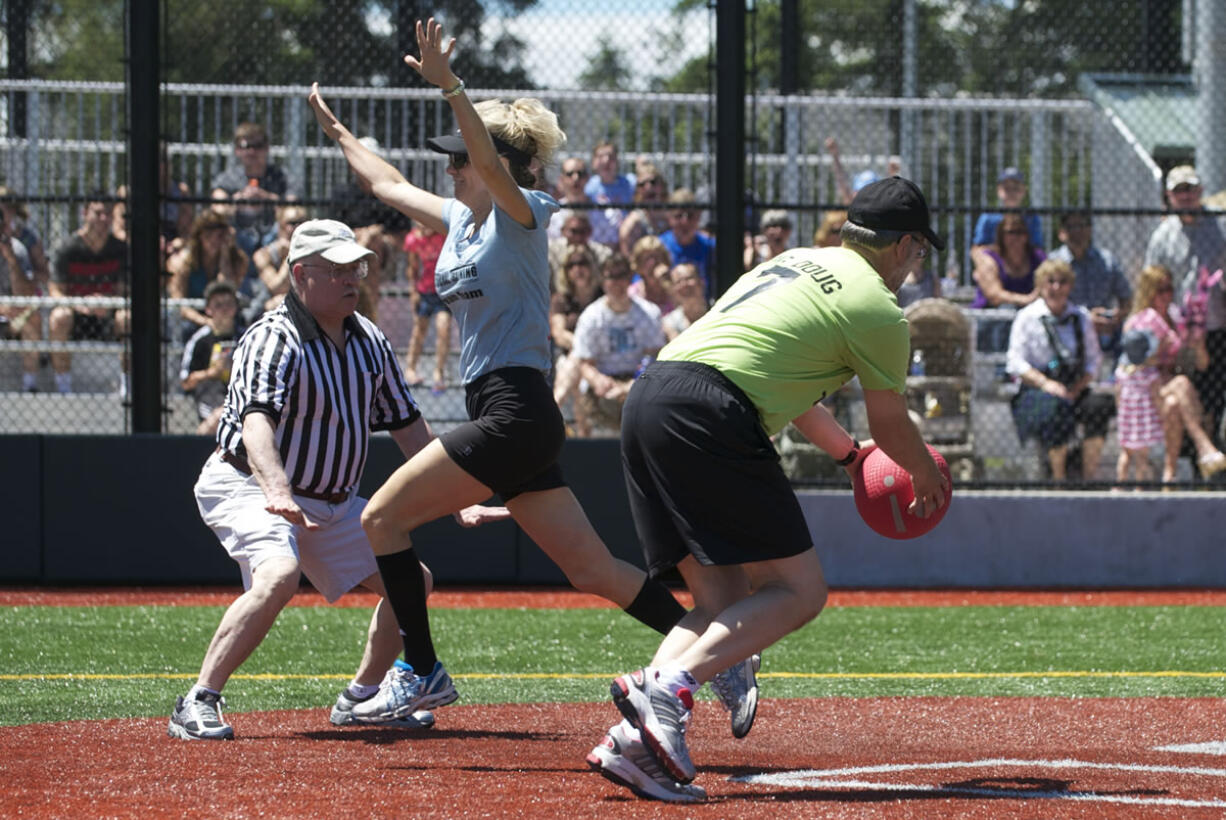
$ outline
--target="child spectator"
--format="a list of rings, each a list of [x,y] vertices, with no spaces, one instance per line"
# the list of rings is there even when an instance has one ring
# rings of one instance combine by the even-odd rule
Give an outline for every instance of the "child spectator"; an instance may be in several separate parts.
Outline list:
[[[434,320],[436,335],[436,359],[432,389],[437,392],[445,389],[451,330],[451,314],[435,290],[435,267],[446,237],[420,222],[413,227],[405,238],[404,247],[409,256],[407,274],[414,287],[412,298],[414,322],[406,359],[405,377],[411,387],[421,385],[423,381],[417,371],[418,361],[422,352],[430,321]]]
[[[709,301],[705,295],[702,280],[695,266],[687,262],[673,267],[670,276],[673,288],[673,294],[678,306],[663,317],[662,325],[667,341],[671,341],[706,313],[709,308]]]
[[[1147,474],[1148,449],[1161,442],[1165,445],[1162,481],[1168,483],[1175,480],[1177,463],[1185,433],[1194,444],[1199,472],[1206,479],[1226,469],[1226,458],[1213,443],[1203,424],[1204,413],[1198,392],[1188,376],[1178,372],[1182,352],[1188,370],[1201,371],[1209,364],[1203,327],[1192,322],[1180,330],[1171,310],[1175,287],[1171,272],[1162,266],[1150,265],[1143,270],[1138,280],[1132,312],[1124,324],[1124,355],[1116,371],[1118,390],[1118,421],[1121,452],[1117,466],[1117,479],[1125,480],[1130,465],[1135,465],[1137,481]]]
[[[658,307],[662,314],[670,312],[674,307],[671,290],[670,273],[670,253],[657,236],[643,236],[635,244],[630,257],[635,274],[629,290],[631,295],[650,301]]]
[[[212,436],[216,434],[228,387],[233,353],[243,329],[237,324],[238,304],[237,291],[232,283],[225,281],[213,281],[206,287],[204,295],[207,323],[199,328],[186,344],[181,362],[180,381],[182,389],[195,398],[199,422],[197,434]]]

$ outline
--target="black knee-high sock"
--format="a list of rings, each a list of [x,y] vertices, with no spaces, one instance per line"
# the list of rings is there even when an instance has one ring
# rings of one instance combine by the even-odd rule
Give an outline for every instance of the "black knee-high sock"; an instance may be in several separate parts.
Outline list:
[[[647,578],[632,603],[624,609],[627,614],[661,634],[667,634],[688,611],[679,603],[664,585],[657,580]]]
[[[414,548],[387,555],[377,555],[376,560],[387,594],[387,599],[392,608],[403,635],[405,661],[410,664],[418,675],[425,676],[431,673],[437,660],[430,630],[424,579]]]

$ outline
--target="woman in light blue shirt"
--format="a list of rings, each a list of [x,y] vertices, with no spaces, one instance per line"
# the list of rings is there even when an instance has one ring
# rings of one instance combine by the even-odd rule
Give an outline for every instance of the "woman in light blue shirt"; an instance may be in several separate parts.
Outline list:
[[[448,237],[436,266],[436,289],[457,320],[461,342],[461,369],[470,421],[431,442],[391,476],[370,500],[362,519],[404,636],[406,668],[397,667],[379,693],[354,708],[357,719],[375,723],[452,702],[458,696],[431,643],[422,572],[410,538],[414,528],[499,493],[518,524],[561,568],[576,588],[608,598],[650,627],[666,634],[686,612],[663,586],[629,563],[612,558],[565,482],[556,460],[565,437],[564,423],[549,386],[549,273],[546,228],[557,201],[534,188],[533,159],[545,164],[565,140],[555,115],[534,99],[472,103],[449,65],[455,39],[446,40],[434,19],[415,28],[421,59],[407,56],[404,61],[444,92],[460,131],[426,141],[433,150],[451,155],[447,172],[454,182],[455,198],[445,198],[412,185],[395,168],[364,147],[335,117],[313,86],[309,101],[323,130],[341,146],[353,171],[377,198]]]

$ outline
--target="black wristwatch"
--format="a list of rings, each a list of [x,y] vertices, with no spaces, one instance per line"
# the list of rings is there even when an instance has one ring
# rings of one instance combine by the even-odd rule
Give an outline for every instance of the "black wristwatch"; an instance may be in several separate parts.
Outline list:
[[[858,455],[861,446],[859,441],[853,438],[853,441],[851,449],[845,457],[836,461],[837,466],[846,467],[853,463]]]

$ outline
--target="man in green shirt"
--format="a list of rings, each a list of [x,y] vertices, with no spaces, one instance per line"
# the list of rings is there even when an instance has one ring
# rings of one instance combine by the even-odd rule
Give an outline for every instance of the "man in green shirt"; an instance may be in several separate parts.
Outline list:
[[[613,681],[612,696],[624,718],[588,756],[589,765],[638,794],[681,803],[704,799],[684,740],[694,696],[701,684],[812,620],[824,606],[827,590],[810,531],[769,438],[790,422],[851,474],[870,449],[879,447],[911,474],[916,497],[910,511],[925,518],[943,506],[948,489],[909,414],[904,393],[910,343],[908,327],[894,295],[909,273],[919,268],[931,247],[945,247],[932,228],[924,194],[912,182],[894,176],[863,187],[850,205],[839,248],[789,250],[749,271],[728,289],[706,315],[667,345],[630,391],[621,425],[623,464],[636,527],[652,577],[676,565],[695,601],[695,608],[664,638],[649,666]],[[818,401],[857,375],[862,385],[872,440],[862,447]],[[647,759],[659,767],[633,765]]]

